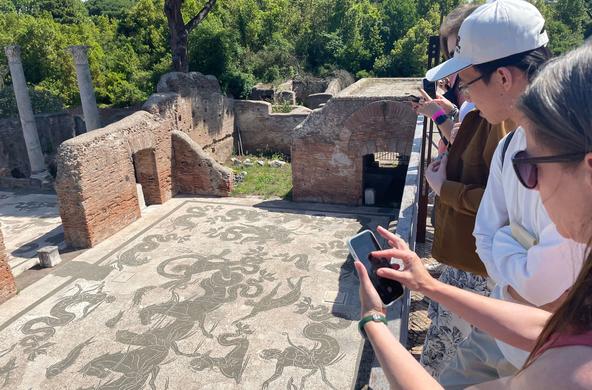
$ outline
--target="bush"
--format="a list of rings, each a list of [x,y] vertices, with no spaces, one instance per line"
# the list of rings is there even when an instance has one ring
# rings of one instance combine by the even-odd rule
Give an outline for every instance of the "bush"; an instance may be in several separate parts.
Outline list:
[[[221,79],[222,87],[226,92],[236,98],[246,98],[250,94],[251,90],[256,83],[255,78],[252,74],[237,71],[222,75]]]
[[[29,89],[29,95],[31,99],[31,103],[35,114],[57,112],[63,111],[64,107],[63,102],[56,96],[45,90],[39,89]],[[0,118],[17,117],[19,113],[12,85],[8,85],[1,89],[0,90]]]

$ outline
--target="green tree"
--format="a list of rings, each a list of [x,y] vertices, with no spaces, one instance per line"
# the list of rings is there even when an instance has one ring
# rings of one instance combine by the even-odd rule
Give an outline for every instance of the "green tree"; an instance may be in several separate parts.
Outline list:
[[[73,24],[74,23],[80,23],[83,19],[89,15],[86,8],[81,0],[14,0],[14,4],[17,11],[35,16],[40,16],[45,13],[47,13],[52,16],[52,18],[61,23]]]
[[[88,0],[85,4],[88,10],[88,13],[92,16],[97,16],[102,15],[107,16],[112,18],[121,19],[127,15],[129,10],[134,4],[134,0]]]
[[[555,13],[558,21],[560,21],[568,27],[572,31],[576,32],[581,32],[585,23],[590,17],[588,14],[585,0],[558,0],[554,5]]]
[[[13,2],[10,0],[0,0],[0,13],[16,12],[16,9]]]
[[[416,23],[418,16],[416,11],[417,7],[417,0],[386,0],[382,2],[380,11],[383,18],[383,30],[382,37],[387,52],[391,50],[395,42],[399,39]]]
[[[205,2],[200,11],[195,14],[185,23],[183,16],[183,8],[184,0],[165,0],[164,11],[168,22],[170,41],[170,46],[172,54],[172,66],[175,71],[184,72],[188,72],[188,55],[187,50],[189,33],[203,21],[215,5],[217,0],[209,0]]]

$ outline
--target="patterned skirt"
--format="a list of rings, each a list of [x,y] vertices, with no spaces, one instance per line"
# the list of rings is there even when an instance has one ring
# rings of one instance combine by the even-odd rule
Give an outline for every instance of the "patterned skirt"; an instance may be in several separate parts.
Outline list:
[[[452,359],[455,355],[457,345],[467,337],[471,330],[471,325],[449,310],[435,301],[431,301],[428,310],[428,315],[431,321],[431,324],[427,332],[422,354],[419,361],[434,378],[438,378],[442,370]],[[488,296],[490,291],[487,285],[487,278],[467,272],[448,266],[444,266],[443,271],[439,279],[441,282],[464,289],[465,290]]]

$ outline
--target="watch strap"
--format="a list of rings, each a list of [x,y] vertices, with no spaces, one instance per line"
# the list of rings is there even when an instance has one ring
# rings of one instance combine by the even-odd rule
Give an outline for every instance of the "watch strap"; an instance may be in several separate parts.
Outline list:
[[[364,317],[359,321],[358,325],[358,329],[361,335],[364,339],[367,339],[367,335],[365,331],[364,326],[369,322],[381,322],[385,324],[386,325],[388,325],[388,322],[384,314],[382,314],[375,313]]]

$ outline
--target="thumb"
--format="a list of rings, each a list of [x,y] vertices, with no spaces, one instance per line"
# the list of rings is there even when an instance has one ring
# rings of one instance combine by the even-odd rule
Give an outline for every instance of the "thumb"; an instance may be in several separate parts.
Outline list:
[[[366,288],[367,286],[372,284],[368,275],[367,271],[365,267],[360,261],[356,260],[354,263],[354,266],[357,272],[360,281],[361,287]]]

